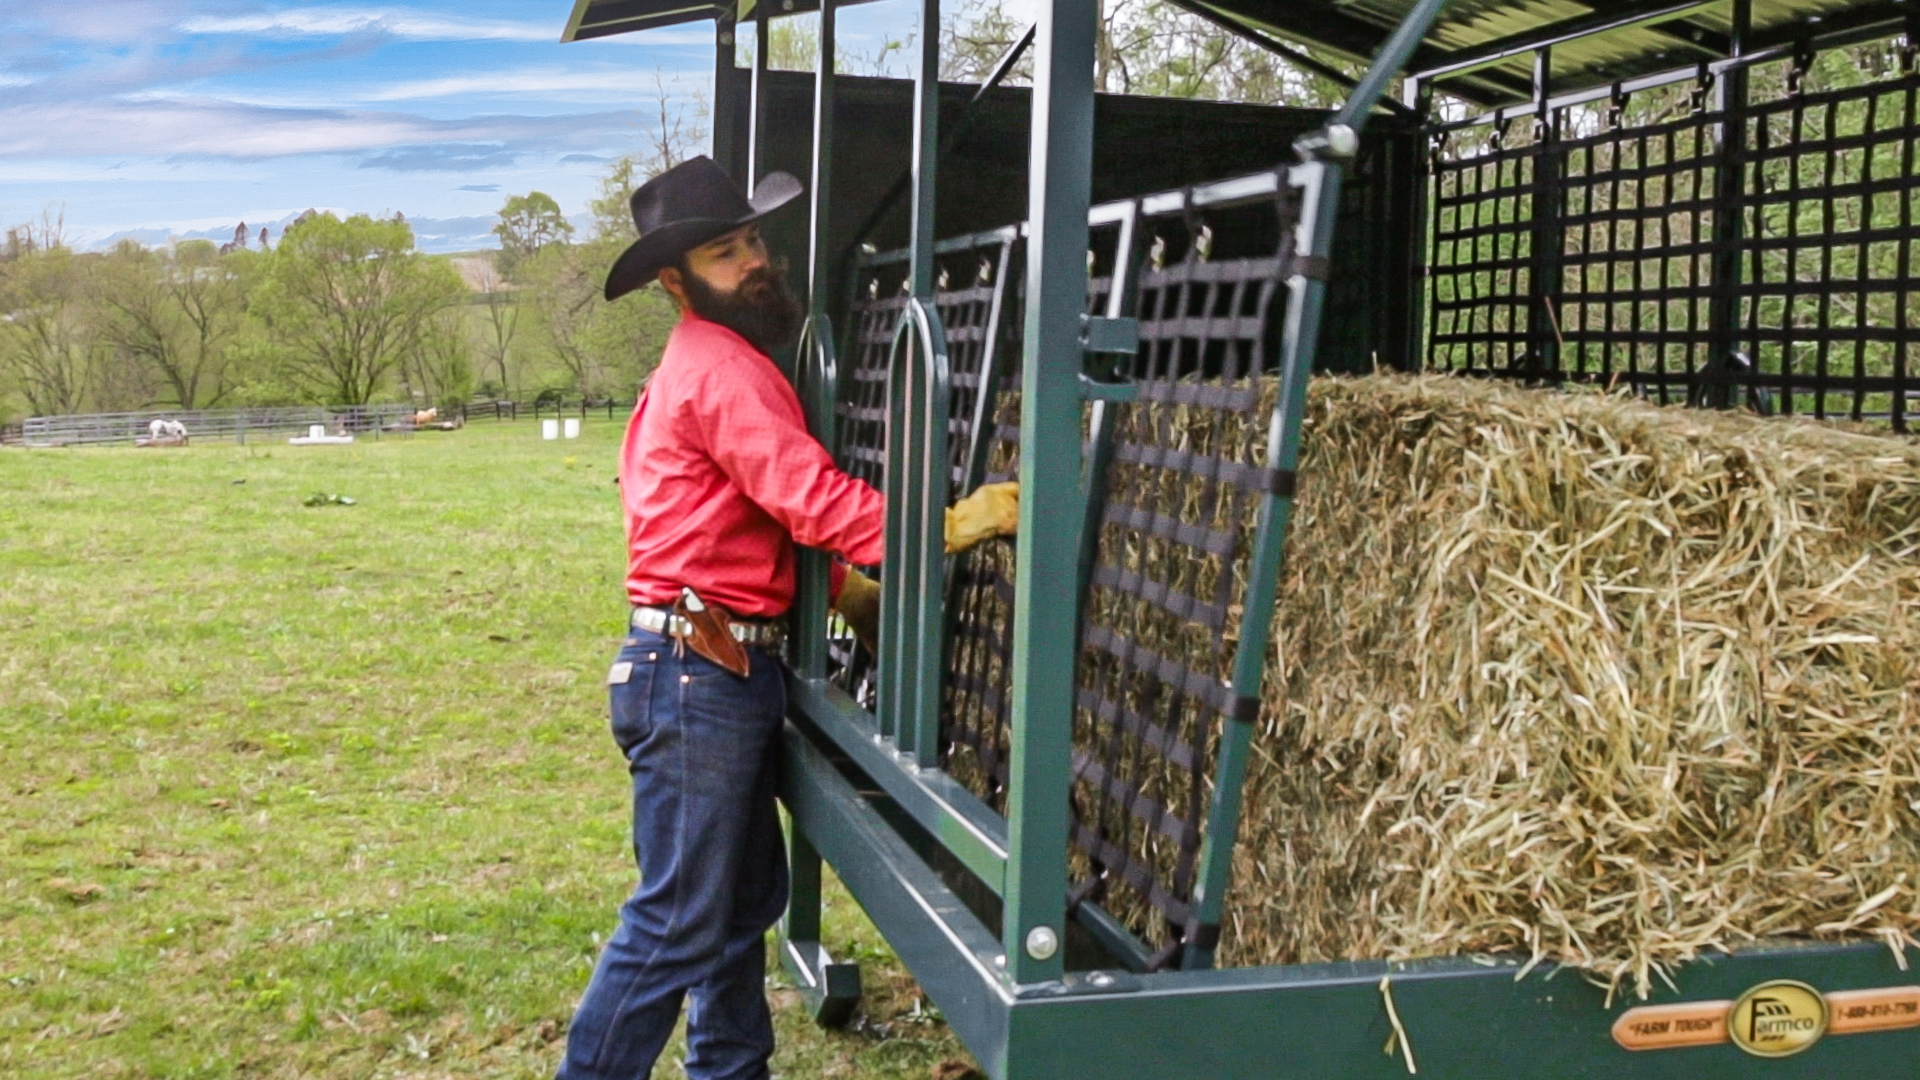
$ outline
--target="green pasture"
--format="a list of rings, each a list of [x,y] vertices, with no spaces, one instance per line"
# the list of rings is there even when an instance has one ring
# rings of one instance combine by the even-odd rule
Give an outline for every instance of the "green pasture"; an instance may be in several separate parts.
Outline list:
[[[337,447],[201,445],[182,450],[0,450],[0,1076],[11,1078],[312,1078],[545,1077],[556,1065],[569,1015],[633,879],[623,763],[607,737],[603,674],[620,637],[622,545],[614,470],[621,423],[589,418],[580,441],[545,443],[528,420]],[[832,893],[827,917],[830,947],[864,962],[869,989],[862,1016],[844,1033],[819,1032],[775,977],[780,1077],[925,1077],[964,1053],[845,893]],[[681,1077],[677,1042],[653,1076]],[[351,496],[355,505],[304,505],[315,492]]]

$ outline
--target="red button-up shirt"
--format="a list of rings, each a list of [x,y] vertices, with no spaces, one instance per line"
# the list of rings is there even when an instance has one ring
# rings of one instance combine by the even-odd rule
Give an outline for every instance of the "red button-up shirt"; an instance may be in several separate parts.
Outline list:
[[[776,365],[732,330],[689,314],[671,332],[660,363],[637,404],[626,433],[619,469],[629,548],[627,591],[633,605],[670,605],[685,585],[737,615],[764,618],[783,614],[792,602],[795,586],[795,542],[831,551],[860,566],[881,563],[884,549],[884,500],[872,487],[842,472],[807,430],[798,397]]]

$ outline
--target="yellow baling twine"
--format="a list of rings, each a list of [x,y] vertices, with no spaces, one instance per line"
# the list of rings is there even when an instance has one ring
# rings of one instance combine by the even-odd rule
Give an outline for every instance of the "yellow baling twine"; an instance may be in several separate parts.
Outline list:
[[[1393,1033],[1383,1051],[1389,1055],[1393,1055],[1396,1043],[1403,1056],[1409,1075],[1417,1075],[1417,1068],[1412,1048],[1404,1027],[1398,1015],[1391,989],[1389,977],[1383,977],[1379,985],[1388,1018],[1393,1028]]]

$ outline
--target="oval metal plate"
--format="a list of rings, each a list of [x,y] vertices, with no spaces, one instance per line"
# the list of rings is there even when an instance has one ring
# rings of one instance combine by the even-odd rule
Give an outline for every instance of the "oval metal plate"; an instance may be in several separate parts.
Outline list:
[[[1754,986],[1737,1000],[1728,1016],[1728,1035],[1739,1048],[1758,1057],[1779,1058],[1801,1053],[1816,1043],[1827,1033],[1830,1016],[1827,999],[1812,986],[1793,980],[1775,980]]]

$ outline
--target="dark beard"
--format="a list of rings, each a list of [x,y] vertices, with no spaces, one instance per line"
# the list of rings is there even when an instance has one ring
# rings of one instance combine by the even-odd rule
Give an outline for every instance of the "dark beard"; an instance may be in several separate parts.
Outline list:
[[[722,295],[695,274],[682,270],[682,280],[689,307],[699,317],[731,329],[768,357],[793,340],[801,321],[800,305],[788,287],[780,268],[768,266],[750,273],[734,291]]]

